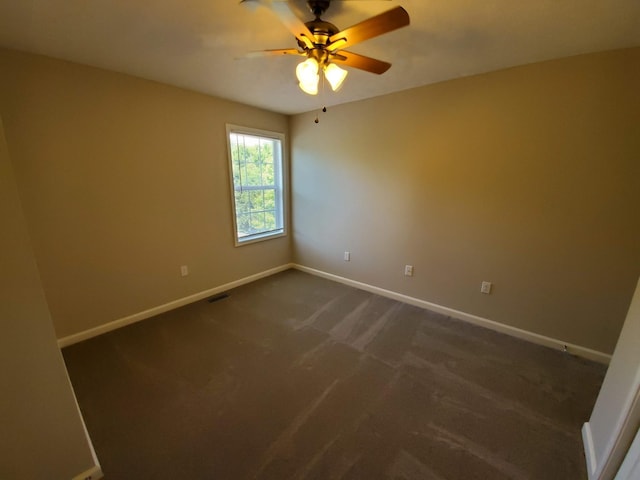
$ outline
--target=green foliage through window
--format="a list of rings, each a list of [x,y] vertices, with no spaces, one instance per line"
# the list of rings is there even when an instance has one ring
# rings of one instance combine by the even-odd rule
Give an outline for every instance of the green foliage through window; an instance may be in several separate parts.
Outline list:
[[[284,229],[282,179],[282,142],[280,138],[242,131],[228,126],[230,160],[233,186],[237,241],[241,242],[270,235],[282,234]]]

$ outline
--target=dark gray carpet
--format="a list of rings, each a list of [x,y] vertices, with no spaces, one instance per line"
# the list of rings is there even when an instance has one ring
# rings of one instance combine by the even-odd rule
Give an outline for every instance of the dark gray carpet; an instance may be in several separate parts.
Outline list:
[[[291,270],[230,291],[229,297],[213,303],[202,301],[64,349],[63,354],[89,431],[107,479],[379,479],[586,479],[580,429],[590,413],[606,369],[602,366],[346,286]]]

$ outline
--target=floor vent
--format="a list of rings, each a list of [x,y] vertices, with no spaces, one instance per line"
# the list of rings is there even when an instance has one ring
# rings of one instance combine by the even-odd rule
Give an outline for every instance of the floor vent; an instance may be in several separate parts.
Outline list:
[[[225,293],[223,293],[211,297],[207,299],[208,304],[209,303],[213,303],[224,299],[228,297],[229,295]]]

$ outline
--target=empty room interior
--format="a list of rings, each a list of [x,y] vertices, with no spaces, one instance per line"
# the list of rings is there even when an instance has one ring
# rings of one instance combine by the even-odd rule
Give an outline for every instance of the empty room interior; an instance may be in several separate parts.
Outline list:
[[[501,0],[487,4],[417,0],[308,2],[292,0],[117,2],[107,5],[58,0],[49,3],[0,0],[0,102],[1,318],[0,479],[99,479],[542,479],[633,480],[640,474],[640,3],[624,0],[598,5],[576,1],[517,5]],[[296,67],[305,56],[317,70],[311,94]],[[335,92],[331,70],[338,64],[349,74]]]

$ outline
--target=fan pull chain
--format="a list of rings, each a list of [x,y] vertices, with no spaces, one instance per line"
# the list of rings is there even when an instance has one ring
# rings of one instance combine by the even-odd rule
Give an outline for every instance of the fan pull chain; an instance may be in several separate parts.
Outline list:
[[[323,74],[322,78],[321,93],[321,101],[324,96],[325,86],[325,79]],[[315,119],[314,118],[314,123],[318,124],[319,122],[319,113],[317,113]],[[321,111],[326,114],[327,110],[326,106],[322,106],[322,107]]]
[[[319,123],[319,114],[317,114],[315,120],[314,118],[314,123]],[[323,113],[326,113],[327,111],[327,110],[326,106],[323,106],[321,110],[322,110]]]

